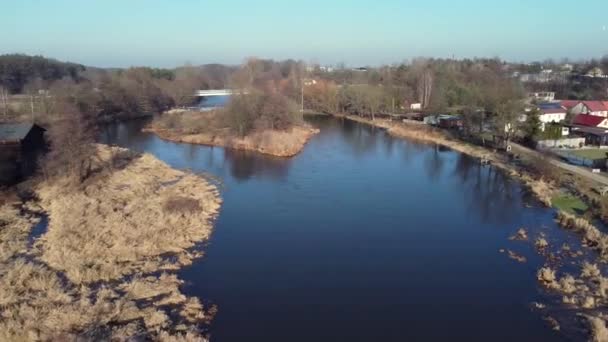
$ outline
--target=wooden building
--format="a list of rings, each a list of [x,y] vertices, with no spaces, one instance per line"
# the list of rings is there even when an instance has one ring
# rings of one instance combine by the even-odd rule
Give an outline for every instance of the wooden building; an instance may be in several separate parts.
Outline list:
[[[9,185],[14,184],[32,175],[36,171],[38,159],[46,151],[46,145],[44,137],[45,130],[37,125],[29,123],[18,123],[14,124],[0,123],[0,185]]]

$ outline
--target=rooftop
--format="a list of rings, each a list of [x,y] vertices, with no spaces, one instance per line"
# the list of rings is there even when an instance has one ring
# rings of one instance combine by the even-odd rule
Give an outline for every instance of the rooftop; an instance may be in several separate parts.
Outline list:
[[[541,107],[540,110],[542,114],[566,114],[566,110],[560,107],[561,108],[545,108]]]
[[[608,111],[607,105],[608,103],[603,101],[583,101],[583,102],[588,109],[594,112],[603,111]]]
[[[574,100],[561,100],[560,103],[562,106],[568,109],[570,109],[574,107],[580,103],[582,101]]]
[[[578,114],[574,119],[574,124],[576,125],[580,125],[590,127],[596,127],[606,119],[607,118],[599,116],[584,114]]]
[[[35,125],[31,123],[2,123],[0,126],[0,143],[18,142],[24,139],[33,127]]]
[[[539,103],[537,106],[541,109],[558,109],[563,110],[561,103],[557,102],[547,102],[543,103]]]
[[[576,126],[572,126],[571,131],[573,133],[578,133],[576,132],[582,133],[586,133],[598,136],[608,136],[608,129],[593,127],[578,126],[574,125]]]

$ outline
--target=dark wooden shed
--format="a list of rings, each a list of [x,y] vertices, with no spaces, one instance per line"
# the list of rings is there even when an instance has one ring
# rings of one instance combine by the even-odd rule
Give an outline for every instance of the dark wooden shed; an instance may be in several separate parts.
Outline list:
[[[46,145],[44,137],[45,129],[35,124],[27,123],[0,123],[0,185],[9,185],[14,184],[32,175],[36,171],[38,159],[46,150]]]

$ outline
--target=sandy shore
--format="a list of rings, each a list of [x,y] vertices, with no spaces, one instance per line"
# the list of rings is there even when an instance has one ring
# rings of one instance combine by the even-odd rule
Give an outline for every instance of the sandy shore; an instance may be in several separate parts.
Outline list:
[[[198,299],[183,295],[179,289],[182,282],[174,272],[202,254],[194,247],[209,238],[221,203],[217,188],[199,176],[176,170],[148,154],[136,155],[127,150],[98,145],[97,172],[76,189],[64,179],[55,179],[30,185],[40,200],[22,202],[14,195],[6,194],[0,204],[1,235],[0,247],[0,340],[125,340],[131,338],[170,341],[203,341],[206,337],[202,328],[212,317],[213,308],[204,307]],[[48,214],[48,231],[31,244],[29,235],[36,218],[32,210]],[[113,167],[106,167],[111,159]]]
[[[158,128],[152,126],[144,129],[145,131],[154,133],[162,139],[175,142],[225,147],[233,149],[252,151],[278,157],[291,157],[296,155],[301,152],[310,138],[319,132],[319,130],[306,125],[296,126],[284,131],[268,130],[254,132],[242,138],[217,134],[187,134],[174,130]]]

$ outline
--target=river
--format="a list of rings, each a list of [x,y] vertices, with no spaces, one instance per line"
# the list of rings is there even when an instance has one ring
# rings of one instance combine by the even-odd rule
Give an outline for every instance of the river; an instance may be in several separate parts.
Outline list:
[[[311,140],[301,154],[291,159],[280,159],[219,148],[165,142],[151,134],[141,132],[142,122],[116,124],[105,128],[102,141],[150,153],[176,168],[209,173],[221,179],[223,206],[204,257],[179,274],[186,281],[184,292],[217,305],[219,310],[210,330],[213,341],[405,341],[409,340],[516,341],[564,340],[563,336],[549,328],[539,313],[531,309],[531,302],[547,300],[547,296],[536,283],[536,271],[543,261],[530,246],[507,239],[519,228],[559,230],[553,221],[554,210],[542,208],[519,185],[496,170],[454,151],[393,138],[382,130],[365,125],[331,118],[313,118],[312,123],[320,127],[321,132]],[[498,251],[505,248],[513,249],[528,258],[527,263],[517,263]]]

